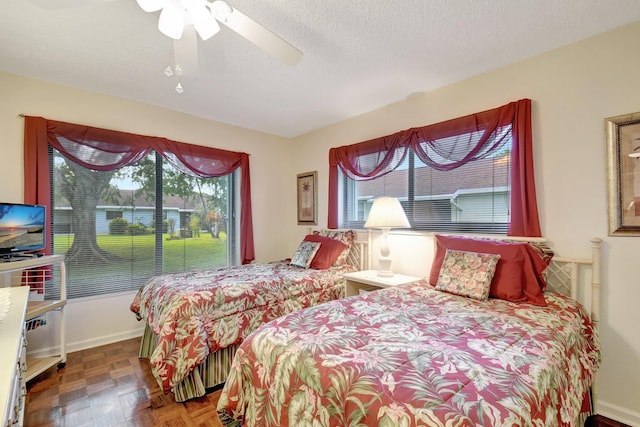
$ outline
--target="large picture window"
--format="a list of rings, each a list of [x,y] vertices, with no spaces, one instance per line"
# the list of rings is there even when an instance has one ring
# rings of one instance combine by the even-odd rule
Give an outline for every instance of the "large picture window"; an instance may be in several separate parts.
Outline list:
[[[136,290],[151,276],[234,264],[238,262],[237,245],[233,244],[237,235],[237,224],[233,220],[233,202],[236,198],[233,173],[221,177],[199,178],[178,170],[154,151],[137,163],[110,171],[94,171],[74,163],[56,150],[51,150],[52,162],[52,189],[53,253],[65,255],[67,267],[67,292],[69,298],[85,297],[122,291]]]
[[[46,205],[52,232],[46,253],[64,254],[68,273],[68,296],[72,298],[137,289],[144,280],[153,275],[253,261],[254,255],[248,154],[172,141],[164,138],[132,134],[27,116],[25,120],[25,203]]]

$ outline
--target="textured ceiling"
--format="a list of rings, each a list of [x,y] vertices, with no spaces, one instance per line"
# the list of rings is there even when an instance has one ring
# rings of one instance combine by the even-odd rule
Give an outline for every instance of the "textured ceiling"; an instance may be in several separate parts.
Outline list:
[[[640,0],[309,0],[227,0],[231,5],[290,42],[304,53],[302,61],[294,67],[287,67],[226,27],[209,41],[198,41],[198,71],[188,70],[181,80],[185,92],[178,94],[174,89],[178,81],[163,74],[173,55],[173,42],[156,29],[159,13],[144,13],[133,0],[1,0],[0,5],[0,70],[129,99],[280,136],[293,137],[387,105],[415,94],[428,91],[635,21],[640,20]]]

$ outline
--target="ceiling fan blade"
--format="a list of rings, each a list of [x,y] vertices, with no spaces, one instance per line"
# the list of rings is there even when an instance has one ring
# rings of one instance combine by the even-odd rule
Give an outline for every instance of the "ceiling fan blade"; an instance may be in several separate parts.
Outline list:
[[[158,28],[160,32],[169,37],[176,40],[181,38],[184,29],[185,11],[178,0],[167,0],[165,5],[162,9],[158,23]]]
[[[166,2],[165,0],[137,0],[137,2],[141,9],[142,9],[146,12],[154,12],[160,10],[165,6]]]
[[[280,37],[221,0],[217,0],[210,3],[210,8],[214,16],[221,22],[233,30],[253,43],[264,51],[272,56],[277,58],[286,64],[292,66],[298,63],[303,56],[302,52]]]
[[[206,7],[204,3],[198,2],[189,2],[187,5],[187,11],[192,22],[198,34],[202,40],[207,40],[220,31],[220,27],[218,22],[212,14]]]

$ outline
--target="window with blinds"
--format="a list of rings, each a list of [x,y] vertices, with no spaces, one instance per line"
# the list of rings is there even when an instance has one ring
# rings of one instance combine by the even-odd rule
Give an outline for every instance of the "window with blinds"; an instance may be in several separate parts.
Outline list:
[[[341,209],[342,215],[341,228],[362,228],[367,219],[368,213],[376,197],[387,196],[399,198],[413,229],[446,232],[462,232],[496,234],[506,234],[510,218],[510,157],[512,144],[511,126],[501,128],[493,137],[498,143],[483,157],[450,170],[439,170],[426,165],[409,149],[406,157],[399,167],[379,178],[357,181],[341,173]],[[456,151],[456,144],[458,140],[473,141],[480,137],[482,132],[457,135],[434,141],[432,145],[437,148],[432,154],[432,158],[438,156],[438,152],[450,155]],[[366,163],[366,155],[360,160]]]
[[[234,222],[233,208],[235,199],[235,173],[215,178],[198,178],[177,169],[154,151],[136,164],[107,172],[90,170],[70,161],[56,150],[50,149],[52,193],[52,231],[53,253],[64,254],[67,268],[67,298],[79,298],[138,289],[150,276],[228,265],[237,263],[235,243],[237,231]]]

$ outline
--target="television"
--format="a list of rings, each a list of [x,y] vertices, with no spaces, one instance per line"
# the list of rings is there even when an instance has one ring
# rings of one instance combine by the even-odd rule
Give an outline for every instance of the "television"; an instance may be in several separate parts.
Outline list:
[[[0,203],[0,255],[5,256],[38,251],[46,248],[47,219],[45,206],[37,205],[6,203]]]

